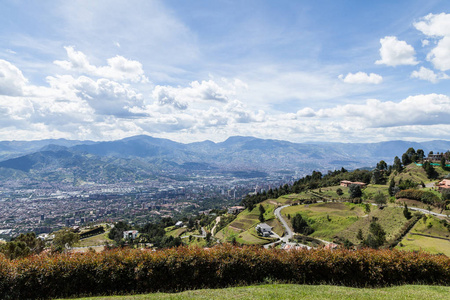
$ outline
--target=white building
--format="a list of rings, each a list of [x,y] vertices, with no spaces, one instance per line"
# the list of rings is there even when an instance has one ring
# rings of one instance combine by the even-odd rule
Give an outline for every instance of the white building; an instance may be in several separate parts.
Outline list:
[[[261,223],[256,226],[257,233],[258,232],[260,232],[261,235],[265,237],[266,237],[270,236],[272,228],[272,227],[265,223]]]
[[[123,234],[123,238],[126,239],[135,239],[137,237],[138,233],[138,231],[136,230],[131,230],[127,231],[124,231]]]

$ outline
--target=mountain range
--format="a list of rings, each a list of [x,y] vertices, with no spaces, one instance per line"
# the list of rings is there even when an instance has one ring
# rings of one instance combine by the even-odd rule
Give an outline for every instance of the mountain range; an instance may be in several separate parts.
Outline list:
[[[443,152],[450,149],[450,141],[439,140],[424,142],[392,141],[376,143],[294,143],[286,141],[261,139],[253,137],[234,136],[218,143],[207,141],[184,144],[169,140],[142,135],[119,140],[103,142],[67,140],[63,139],[31,141],[0,141],[0,178],[32,178],[36,179],[51,178],[58,180],[73,180],[77,178],[82,180],[107,182],[128,181],[170,174],[185,176],[226,173],[240,177],[260,177],[281,172],[301,175],[309,173],[313,170],[326,171],[343,167],[350,169],[372,167],[381,160],[385,160],[388,164],[392,164],[393,157],[402,155],[408,148],[423,149],[426,154],[430,151]]]

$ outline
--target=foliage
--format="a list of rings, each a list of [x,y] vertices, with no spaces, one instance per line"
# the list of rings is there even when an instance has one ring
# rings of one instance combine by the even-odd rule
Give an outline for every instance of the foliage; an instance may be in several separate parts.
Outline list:
[[[365,240],[363,241],[363,245],[364,245],[371,248],[377,249],[381,246],[386,242],[386,233],[383,229],[380,224],[373,220],[370,225],[369,229],[369,233]]]
[[[412,215],[410,211],[409,211],[407,206],[406,203],[405,203],[403,211],[403,213],[406,219],[409,219],[407,220],[411,219]]]
[[[389,185],[388,192],[390,196],[394,196],[395,195],[394,191],[395,183],[394,179],[392,178],[389,183]]]
[[[63,228],[55,233],[55,236],[52,242],[54,247],[59,251],[63,250],[67,247],[71,247],[76,243],[79,241],[79,235],[68,228]]]
[[[350,198],[360,198],[362,195],[362,193],[360,185],[354,184],[352,184],[348,186],[349,190]]]
[[[301,214],[296,214],[292,219],[292,226],[294,231],[305,235],[308,235],[314,232],[314,229],[309,226],[307,222],[307,219],[303,218]]]
[[[396,171],[400,173],[403,169],[402,163],[400,159],[399,159],[397,155],[394,159],[393,168]]]
[[[428,178],[431,179],[435,179],[437,178],[439,174],[438,173],[434,168],[429,161],[425,161],[422,165],[422,166],[426,173]]]
[[[386,195],[380,192],[376,194],[374,198],[374,202],[378,205],[381,206],[387,203],[387,200]]]
[[[433,192],[429,191],[425,191],[413,189],[406,189],[408,190],[404,190],[400,191],[395,195],[397,199],[404,198],[420,201],[426,204],[433,205],[440,207],[441,207],[442,203],[441,199],[435,194]]]
[[[343,190],[341,188],[337,188],[336,191],[337,195],[341,196],[342,195],[344,194]]]
[[[4,254],[7,258],[11,259],[15,259],[20,257],[24,257],[33,254],[38,254],[43,251],[45,244],[42,240],[36,237],[35,233],[28,233],[24,234],[21,234],[17,237],[11,241],[5,244],[0,244],[0,252]]]
[[[410,179],[402,180],[400,178],[400,180],[397,186],[400,190],[411,189],[416,188],[418,185],[419,184]]]
[[[126,223],[122,221],[118,221],[110,231],[108,235],[108,239],[109,238],[117,243],[119,243],[123,238],[123,232],[131,229],[131,226]]]
[[[41,255],[12,261],[0,256],[0,299],[25,299],[69,297],[85,295],[103,295],[165,291],[176,291],[188,289],[213,288],[260,283],[270,277],[272,280],[306,284],[330,284],[356,287],[371,286],[384,286],[416,283],[450,285],[450,260],[447,256],[432,255],[422,252],[411,252],[392,250],[377,250],[365,249],[356,251],[340,250],[329,251],[322,249],[305,250],[285,252],[281,250],[252,247],[237,248],[230,245],[224,245],[207,250],[183,247],[154,252],[138,250],[115,250],[99,253]]]

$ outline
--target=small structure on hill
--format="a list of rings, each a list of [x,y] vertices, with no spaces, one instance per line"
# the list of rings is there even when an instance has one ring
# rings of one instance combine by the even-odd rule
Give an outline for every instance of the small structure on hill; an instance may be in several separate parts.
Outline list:
[[[181,221],[177,221],[179,222],[176,222],[175,226],[178,227],[182,227],[183,226],[183,222]]]
[[[446,190],[450,190],[450,179],[444,179],[440,182],[439,182],[437,186],[439,191]]]
[[[231,214],[236,214],[241,212],[246,209],[245,208],[244,206],[235,206],[228,208],[228,213]]]
[[[340,183],[340,186],[347,187],[351,185],[352,184],[359,185],[361,188],[366,186],[368,184],[361,182],[354,182],[346,180],[342,180]]]
[[[138,235],[138,231],[136,230],[130,230],[128,231],[124,231],[123,234],[123,238],[126,239],[132,239],[132,240],[136,239],[137,235]]]
[[[439,152],[436,154],[431,154],[433,153],[428,154],[428,156],[425,160],[432,162],[438,161],[438,162],[442,159],[443,155],[443,153],[439,153]]]
[[[264,237],[266,237],[270,236],[272,228],[272,227],[265,223],[261,223],[256,226],[256,231],[261,235]]]

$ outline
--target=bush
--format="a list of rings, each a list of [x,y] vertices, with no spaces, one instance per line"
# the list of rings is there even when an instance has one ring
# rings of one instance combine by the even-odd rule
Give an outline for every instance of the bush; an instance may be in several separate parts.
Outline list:
[[[88,295],[103,295],[165,291],[173,292],[188,289],[225,287],[229,286],[264,282],[266,277],[277,281],[307,284],[328,284],[343,285],[355,287],[395,285],[416,283],[450,285],[450,259],[443,255],[433,255],[422,252],[411,252],[391,250],[375,250],[367,249],[351,251],[345,249],[330,251],[322,249],[291,251],[253,247],[236,248],[230,245],[226,245],[207,250],[183,247],[154,252],[138,250],[116,250],[100,253],[57,254],[53,256],[41,255],[10,261],[0,254],[0,299],[25,299],[69,297]]]
[[[390,250],[373,250],[365,249],[357,251],[340,250],[328,251],[323,249],[294,251],[286,252],[281,250],[252,247],[239,248],[227,245],[207,250],[183,247],[154,252],[137,250],[116,250],[100,253],[59,254],[52,256],[41,255],[10,261],[0,255],[0,299],[21,299],[71,297],[85,295],[102,295],[164,291],[178,291],[186,289],[226,287],[233,285],[263,282],[265,278],[281,281],[306,284],[338,284],[350,286],[376,286],[419,283],[450,285],[450,259],[445,256]]]

